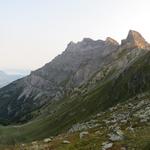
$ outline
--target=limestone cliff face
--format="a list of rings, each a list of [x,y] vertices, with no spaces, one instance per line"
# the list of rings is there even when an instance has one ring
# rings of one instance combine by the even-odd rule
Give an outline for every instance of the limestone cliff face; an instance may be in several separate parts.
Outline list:
[[[119,43],[117,41],[110,37],[107,37],[105,42],[109,44],[111,44],[118,45],[119,47]]]
[[[71,84],[72,81],[72,86],[78,86],[87,81],[97,69],[99,69],[101,65],[105,62],[104,58],[112,53],[117,50],[118,46],[116,43],[110,42],[109,43],[101,40],[95,41],[91,39],[87,38],[86,37],[83,41],[76,43],[72,43],[72,42],[68,45],[66,49],[61,55],[56,57],[53,61],[45,65],[45,66],[34,72],[30,75],[34,75],[39,76],[52,82],[56,85],[63,84],[64,81],[69,81],[66,83]]]
[[[141,34],[136,31],[130,30],[126,39],[124,40],[122,40],[121,44],[122,48],[127,49],[139,48],[144,49],[149,49],[150,47],[150,46],[145,40],[142,36]]]

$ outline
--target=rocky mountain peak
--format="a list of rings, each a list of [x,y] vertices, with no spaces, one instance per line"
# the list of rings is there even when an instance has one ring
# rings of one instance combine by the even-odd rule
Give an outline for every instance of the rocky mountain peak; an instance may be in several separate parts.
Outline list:
[[[67,44],[67,49],[71,49],[77,44],[75,42],[71,41],[72,42],[69,42],[68,46]]]
[[[104,43],[104,41],[98,40],[96,41],[92,39],[88,38],[83,38],[83,40],[78,42],[76,42],[76,43],[71,41],[68,45],[66,49],[66,51],[72,52],[83,51],[87,51],[87,50],[102,46]]]
[[[106,43],[110,44],[119,45],[119,43],[117,41],[110,37],[107,37],[105,41]]]
[[[139,32],[132,30],[130,30],[127,37],[127,40],[133,42],[131,41],[137,42],[141,42],[145,43],[146,41],[145,40]]]
[[[122,40],[121,45],[123,48],[130,48],[128,49],[133,48],[142,48],[143,49],[149,47],[149,45],[140,33],[136,31],[132,30],[130,30],[126,39]]]
[[[89,42],[93,42],[94,40],[90,38],[83,38],[82,42],[88,43]]]

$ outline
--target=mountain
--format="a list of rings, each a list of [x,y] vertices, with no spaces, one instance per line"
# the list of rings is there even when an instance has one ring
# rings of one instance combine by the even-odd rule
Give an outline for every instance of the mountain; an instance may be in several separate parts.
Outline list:
[[[0,88],[7,85],[12,82],[22,77],[21,75],[9,75],[5,73],[2,71],[0,71]]]
[[[109,37],[104,40],[99,40],[95,41],[89,38],[85,38],[79,43],[70,42],[63,53],[41,68],[30,73],[32,74],[16,81],[1,89],[0,90],[0,112],[1,124],[10,126],[0,128],[0,143],[5,144],[11,143],[12,144],[23,142],[29,142],[42,139],[51,136],[55,136],[64,133],[67,135],[68,131],[72,131],[78,127],[83,126],[88,122],[92,122],[92,118],[100,114],[99,122],[101,120],[112,121],[115,113],[115,115],[120,114],[122,120],[124,121],[122,112],[131,113],[131,118],[126,118],[127,123],[122,125],[120,121],[114,121],[113,125],[121,126],[123,131],[126,133],[125,128],[133,126],[136,134],[139,135],[140,127],[144,133],[145,129],[149,129],[148,121],[150,120],[149,108],[150,80],[150,44],[143,38],[141,34],[136,31],[130,30],[126,39],[122,40],[121,44]],[[107,137],[105,131],[109,132],[109,123],[107,124],[99,123],[100,126],[104,126],[103,130],[102,143]],[[146,115],[145,123],[140,123],[139,116],[135,117],[134,116],[139,110]],[[143,144],[149,138],[150,134],[147,130],[147,137],[143,137]],[[137,106],[131,111],[129,104]],[[140,142],[135,135],[134,140]],[[135,121],[140,126],[133,125]],[[92,129],[96,128],[96,122],[92,128]],[[139,104],[145,99],[144,104]],[[84,128],[82,129],[90,130],[90,128]],[[127,139],[126,143],[131,140]],[[108,112],[111,108],[112,112]],[[127,137],[131,138],[127,133]],[[121,105],[123,107],[117,107]]]
[[[108,42],[108,40],[104,41],[99,40],[95,41],[91,39],[86,38],[82,41],[77,43],[72,43],[74,42],[69,43],[65,51],[59,56],[58,56],[51,62],[47,64],[43,67],[33,72],[28,76],[9,85],[1,90],[0,91],[0,117],[2,118],[4,117],[12,121],[24,121],[24,115],[25,115],[34,110],[41,107],[46,104],[50,102],[56,101],[62,99],[65,95],[70,93],[74,88],[79,86],[85,83],[105,64],[106,64],[113,59],[110,54],[117,50],[119,45],[111,41]],[[6,100],[5,95],[8,95]],[[26,115],[25,118],[26,121]]]

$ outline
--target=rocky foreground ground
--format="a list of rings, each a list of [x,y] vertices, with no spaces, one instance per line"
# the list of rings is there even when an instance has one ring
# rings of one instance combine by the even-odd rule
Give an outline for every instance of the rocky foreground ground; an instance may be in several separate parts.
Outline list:
[[[110,108],[108,111],[99,113],[93,116],[85,122],[76,124],[72,126],[72,127],[67,133],[61,134],[55,137],[48,137],[40,141],[34,141],[31,143],[23,143],[18,145],[6,147],[1,146],[1,149],[6,150],[10,150],[8,149],[15,150],[150,150],[150,98],[148,94],[142,94],[144,95],[139,95],[130,100],[125,103],[118,104],[114,107]]]

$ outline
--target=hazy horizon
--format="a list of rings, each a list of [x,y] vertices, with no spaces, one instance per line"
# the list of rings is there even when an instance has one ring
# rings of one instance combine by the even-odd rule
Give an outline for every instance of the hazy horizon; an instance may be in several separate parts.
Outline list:
[[[6,68],[8,69],[0,69],[0,71],[1,71],[9,75],[23,75],[24,76],[29,75],[32,70],[24,69],[10,69]]]
[[[0,28],[0,70],[8,72],[17,72],[20,70],[28,71],[37,69],[52,60],[52,59],[63,51],[64,51],[67,45],[71,41],[81,41],[84,37],[88,37],[96,40],[99,39],[105,40],[104,39],[109,36],[116,39],[119,43],[121,39],[126,38],[128,31],[131,29],[138,31],[143,35],[148,42],[150,42],[150,21],[148,20],[150,12],[149,5],[150,5],[150,1],[146,0],[140,0],[138,1],[134,0],[130,1],[128,0],[124,1],[116,0],[78,0],[74,1],[64,0],[60,1],[56,0],[55,1],[49,0],[26,0],[22,1],[18,0],[7,0],[5,1],[0,1],[0,15],[1,19]]]

